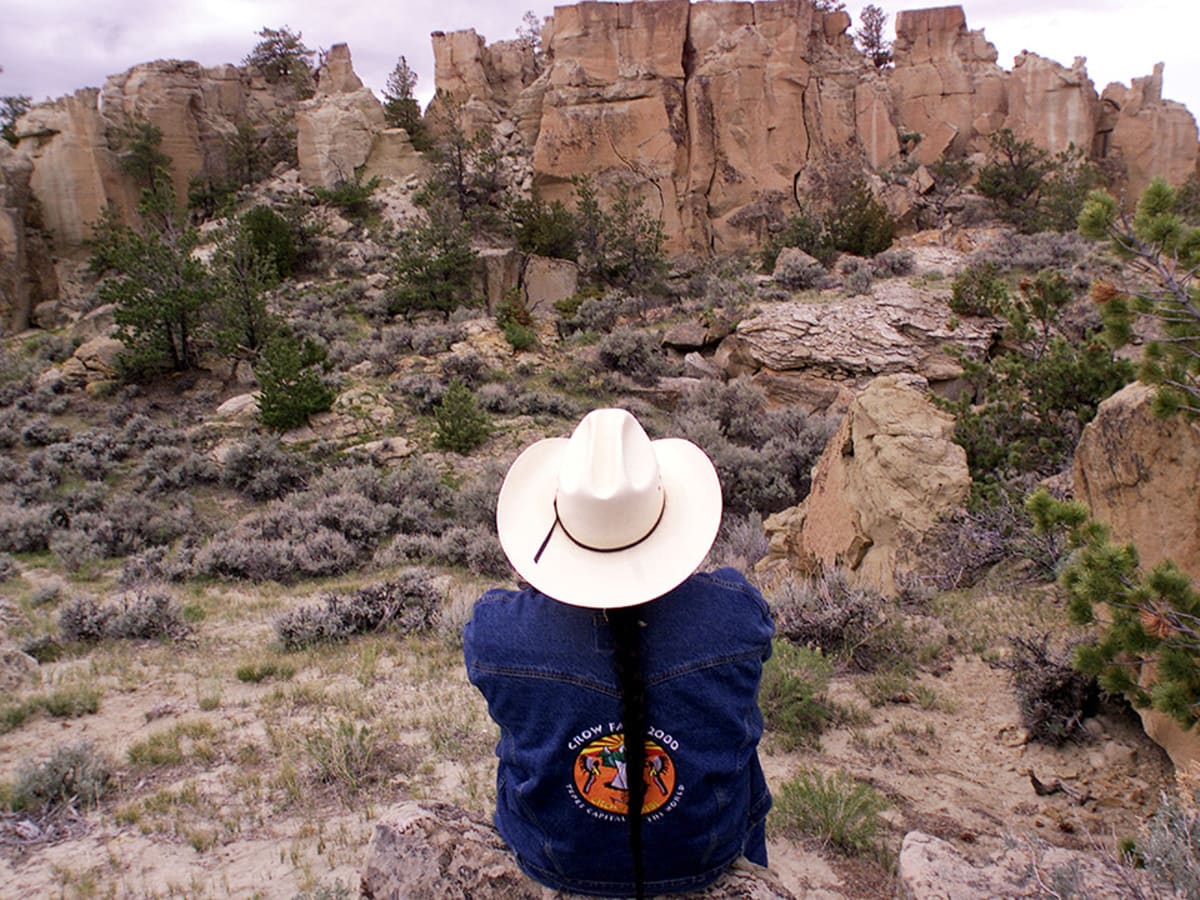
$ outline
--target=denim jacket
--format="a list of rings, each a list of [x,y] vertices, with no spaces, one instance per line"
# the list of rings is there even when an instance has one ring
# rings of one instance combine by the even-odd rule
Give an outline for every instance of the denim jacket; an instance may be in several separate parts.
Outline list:
[[[478,601],[464,632],[464,653],[469,679],[481,691],[499,728],[496,825],[525,873],[552,889],[603,896],[628,896],[633,893],[631,852],[628,845],[620,697],[610,634],[603,612],[560,604],[531,588],[521,591],[491,590]],[[769,657],[773,627],[765,599],[735,569],[695,575],[666,595],[640,608],[648,728],[643,836],[646,894],[691,891],[713,882],[739,855],[766,866],[765,818],[772,803],[756,753],[763,726],[756,698],[763,662]]]

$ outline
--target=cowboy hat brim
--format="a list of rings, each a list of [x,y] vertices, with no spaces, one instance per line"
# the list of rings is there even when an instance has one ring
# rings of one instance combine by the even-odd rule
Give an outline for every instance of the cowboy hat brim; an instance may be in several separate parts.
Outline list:
[[[593,550],[573,542],[556,518],[555,499],[562,458],[570,441],[565,438],[550,438],[529,446],[510,467],[499,493],[496,516],[499,540],[510,563],[520,576],[545,595],[569,605],[600,609],[637,605],[663,595],[686,580],[704,560],[718,533],[722,512],[721,487],[715,468],[705,453],[690,441],[672,438],[653,441],[665,498],[662,516],[655,528],[637,544],[614,551]]]

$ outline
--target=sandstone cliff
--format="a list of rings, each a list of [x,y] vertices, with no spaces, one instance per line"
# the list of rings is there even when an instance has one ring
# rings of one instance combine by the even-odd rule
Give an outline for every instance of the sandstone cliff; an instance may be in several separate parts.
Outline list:
[[[795,210],[794,198],[833,167],[852,164],[881,170],[911,157],[920,162],[981,151],[990,133],[1004,126],[1056,153],[1072,144],[1125,167],[1128,196],[1137,196],[1154,174],[1179,182],[1198,167],[1197,123],[1183,105],[1162,99],[1162,72],[1097,92],[1080,57],[1070,67],[1024,52],[1007,72],[981,31],[969,31],[961,6],[901,12],[896,18],[895,67],[879,72],[854,48],[846,13],[821,14],[806,0],[774,0],[752,3],[659,1],[558,6],[542,32],[547,65],[541,74],[507,42],[489,46],[473,31],[433,34],[438,87],[471,110],[475,123],[510,122],[532,155],[534,182],[548,200],[568,198],[571,176],[589,174],[602,186],[626,180],[661,216],[675,251],[722,252],[754,245],[771,219]]]

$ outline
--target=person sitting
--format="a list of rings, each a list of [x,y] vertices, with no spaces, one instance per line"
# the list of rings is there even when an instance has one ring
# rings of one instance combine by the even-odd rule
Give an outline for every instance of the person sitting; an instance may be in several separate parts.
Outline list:
[[[766,866],[765,819],[772,802],[756,752],[763,728],[756,695],[774,630],[769,609],[761,593],[733,568],[697,573],[719,531],[722,509],[720,482],[712,462],[696,444],[678,438],[651,440],[633,414],[616,408],[587,413],[569,438],[544,439],[523,450],[507,473],[497,499],[497,530],[507,559],[527,585],[519,590],[490,589],[477,601],[464,631],[464,658],[470,682],[480,690],[499,729],[495,825],[526,875],[555,890],[609,897],[684,892],[705,888],[741,856]]]

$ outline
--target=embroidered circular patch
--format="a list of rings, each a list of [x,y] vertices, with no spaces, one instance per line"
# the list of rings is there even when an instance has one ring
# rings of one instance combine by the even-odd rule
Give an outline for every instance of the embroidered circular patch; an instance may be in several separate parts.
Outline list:
[[[628,812],[628,774],[626,770],[624,736],[617,732],[590,742],[579,751],[574,768],[574,784],[579,797],[595,808],[606,812],[624,815]],[[645,742],[645,757],[643,776],[646,786],[643,815],[648,815],[668,802],[675,788],[675,768],[670,756],[662,745],[648,738]]]

